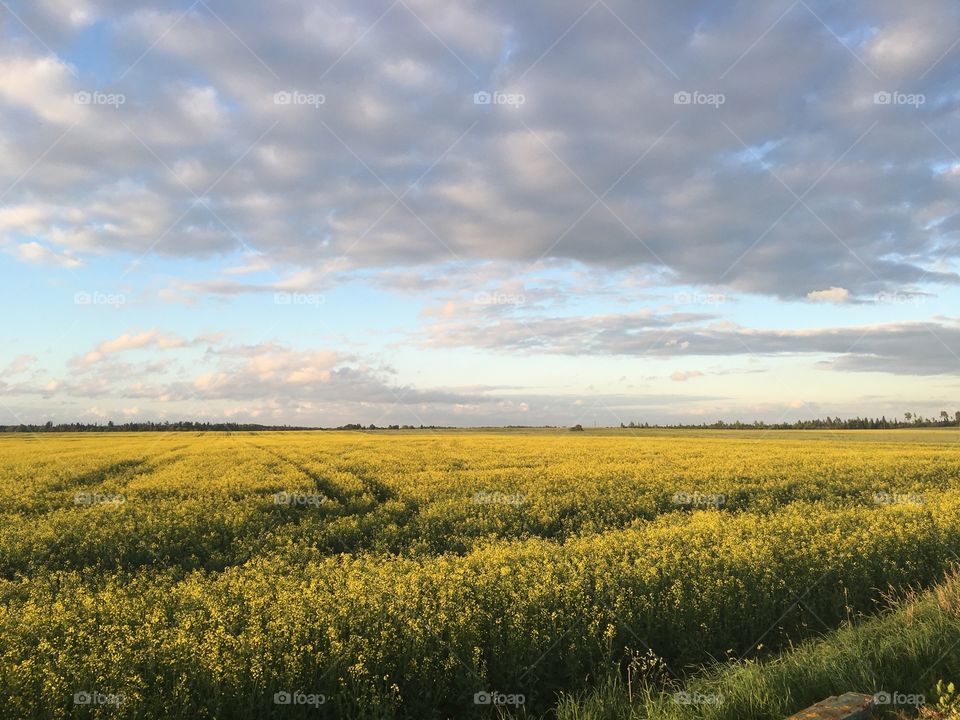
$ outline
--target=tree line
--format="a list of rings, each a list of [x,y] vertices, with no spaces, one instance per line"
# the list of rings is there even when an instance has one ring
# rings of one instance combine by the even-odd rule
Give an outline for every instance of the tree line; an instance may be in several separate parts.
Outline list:
[[[888,429],[934,427],[960,427],[960,409],[952,414],[945,410],[936,417],[925,417],[917,413],[908,412],[904,413],[903,419],[882,417],[878,418],[860,417],[849,418],[831,417],[786,422],[768,423],[763,421],[745,422],[738,421],[728,422],[721,420],[713,423],[665,425],[652,425],[646,422],[638,423],[633,421],[619,424],[621,428],[647,428],[654,427],[669,428],[752,429],[800,430],[811,429]]]
[[[145,421],[141,422],[130,422],[115,424],[112,420],[104,424],[96,423],[66,423],[56,424],[49,421],[43,424],[25,424],[0,426],[1,432],[26,432],[30,433],[51,432],[164,432],[191,431],[195,432],[216,431],[232,431],[236,432],[266,430],[304,430],[312,428],[291,426],[271,426],[258,424],[223,422],[166,421],[162,422]]]
[[[49,421],[43,424],[24,424],[0,426],[0,432],[22,432],[26,433],[57,432],[220,432],[334,430],[377,430],[454,429],[447,426],[428,425],[393,425],[381,426],[352,423],[333,428],[224,422],[167,421],[159,422],[152,421],[117,423],[110,421],[103,423],[55,423]],[[940,427],[960,427],[960,409],[952,414],[945,410],[936,417],[925,417],[918,413],[905,412],[903,418],[831,417],[785,422],[770,423],[763,421],[744,422],[740,421],[730,422],[720,420],[712,423],[690,424],[661,424],[631,421],[619,425],[625,429],[662,428],[673,429],[693,428],[708,429],[745,429],[804,430],[831,429],[886,429]],[[569,430],[582,431],[582,426],[576,425]],[[533,426],[503,426],[507,429]]]
[[[235,432],[256,431],[293,431],[316,430],[379,430],[454,429],[448,426],[426,425],[393,425],[381,426],[353,423],[331,428],[311,426],[270,425],[245,423],[219,422],[170,421],[156,422],[152,421],[115,423],[111,420],[104,423],[64,423],[56,424],[51,421],[41,424],[24,424],[0,426],[0,432],[24,432],[28,433],[51,432],[194,432],[221,431]]]

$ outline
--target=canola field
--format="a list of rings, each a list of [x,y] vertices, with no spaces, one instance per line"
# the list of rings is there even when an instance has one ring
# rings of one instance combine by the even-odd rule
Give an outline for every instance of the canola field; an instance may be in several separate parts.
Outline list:
[[[845,432],[598,431],[162,433],[0,435],[0,716],[15,718],[422,718],[541,717],[563,692],[583,690],[624,666],[652,668],[649,680],[678,687],[711,663],[755,659],[883,607],[890,588],[924,588],[940,580],[960,554],[960,432],[947,429]]]

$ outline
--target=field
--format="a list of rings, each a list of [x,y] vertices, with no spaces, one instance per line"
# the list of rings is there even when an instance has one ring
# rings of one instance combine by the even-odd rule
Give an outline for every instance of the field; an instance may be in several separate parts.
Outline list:
[[[835,432],[603,431],[161,434],[12,434],[0,437],[0,706],[10,718],[264,718],[275,717],[462,718],[551,713],[562,693],[561,717],[578,717],[574,698],[628,677],[631,695],[694,686],[719,668],[750,669],[785,649],[890,609],[889,590],[924,589],[942,581],[960,551],[960,434],[953,430]],[[706,700],[678,715],[719,717]]]

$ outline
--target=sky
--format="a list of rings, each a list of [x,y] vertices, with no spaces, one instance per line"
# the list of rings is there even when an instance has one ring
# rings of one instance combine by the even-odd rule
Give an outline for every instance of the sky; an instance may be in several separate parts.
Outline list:
[[[676,423],[952,412],[960,408],[960,82],[960,5],[951,0],[716,2],[387,0],[344,1],[155,0],[1,0],[0,5],[0,357],[0,424],[184,419],[331,426],[347,423],[450,425]]]

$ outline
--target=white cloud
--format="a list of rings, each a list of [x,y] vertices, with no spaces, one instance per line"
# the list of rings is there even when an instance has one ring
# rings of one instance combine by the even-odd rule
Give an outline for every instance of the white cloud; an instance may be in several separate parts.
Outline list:
[[[222,342],[224,336],[220,334],[202,334],[191,340],[187,340],[173,333],[162,333],[155,329],[145,331],[139,332],[127,332],[98,344],[95,349],[82,356],[72,359],[75,366],[88,366],[100,363],[113,355],[134,350],[150,349],[157,351],[205,345],[214,345]]]
[[[818,302],[842,303],[847,302],[850,298],[850,293],[848,289],[837,287],[832,287],[828,289],[808,292],[807,297],[810,301]]]
[[[74,93],[82,89],[74,85],[71,69],[55,57],[0,57],[0,97],[13,105],[29,109],[36,115],[44,120],[60,125],[78,121],[87,114],[86,106],[74,102]]]
[[[32,263],[48,265],[55,265],[68,268],[78,268],[84,266],[84,262],[67,252],[57,252],[36,242],[29,242],[16,245],[16,251],[21,260]]]
[[[29,354],[19,354],[3,371],[3,375],[8,376],[12,376],[25,373],[33,367],[37,361],[37,356]]]

